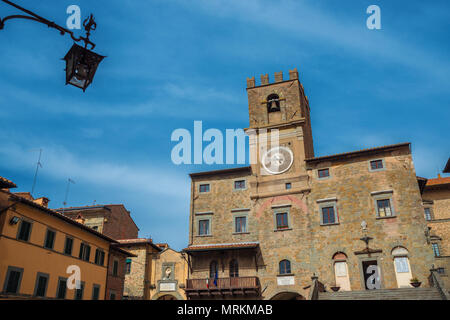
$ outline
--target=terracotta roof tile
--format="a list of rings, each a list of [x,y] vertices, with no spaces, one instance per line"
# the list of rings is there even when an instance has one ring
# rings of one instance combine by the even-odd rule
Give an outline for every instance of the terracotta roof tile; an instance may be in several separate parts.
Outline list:
[[[4,190],[0,192],[4,192],[10,196],[11,200],[16,200],[23,203],[31,206],[41,210],[52,216],[79,227],[82,229],[91,233],[112,243],[117,243],[117,241],[103,234],[98,232],[91,228],[83,224],[79,223],[72,219],[56,211],[26,198],[17,194],[9,192],[5,192]]]
[[[118,241],[120,246],[135,245],[144,244],[148,244],[150,245],[159,251],[163,251],[161,250],[163,249],[153,243],[152,239],[142,238],[137,238],[133,239],[120,239],[116,241]]]
[[[450,177],[441,177],[439,176],[438,178],[430,179],[429,178],[426,185],[427,187],[430,186],[439,185],[450,184]]]
[[[9,180],[5,178],[0,176],[0,188],[16,188],[17,186],[16,184]]]
[[[122,244],[137,243],[153,243],[151,239],[143,238],[136,238],[134,239],[121,239],[117,240],[118,242]]]

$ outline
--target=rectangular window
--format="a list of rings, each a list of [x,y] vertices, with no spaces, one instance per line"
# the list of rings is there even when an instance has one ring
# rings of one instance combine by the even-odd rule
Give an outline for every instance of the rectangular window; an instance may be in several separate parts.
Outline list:
[[[431,209],[430,208],[426,208],[424,209],[425,213],[425,217],[427,221],[431,221],[432,219],[431,213]]]
[[[9,267],[7,272],[4,286],[3,290],[7,293],[12,293],[14,294],[19,293],[20,285],[23,272],[23,268]]]
[[[116,293],[114,291],[110,291],[110,300],[115,300],[116,298]]]
[[[387,217],[392,216],[392,212],[390,203],[390,199],[383,199],[381,200],[377,200],[378,216],[381,217]]]
[[[94,284],[93,287],[92,300],[99,300],[100,290],[100,286]]]
[[[370,166],[371,170],[378,170],[383,168],[383,161],[381,160],[372,160],[374,161],[370,161]]]
[[[292,186],[291,183],[287,183],[286,182],[285,187],[287,190],[291,189]]]
[[[393,260],[395,261],[396,269],[398,273],[407,273],[409,272],[408,259],[407,257],[397,257]]]
[[[90,260],[90,246],[84,243],[81,243],[80,246],[80,250],[79,257],[81,260],[88,261]]]
[[[240,233],[247,232],[247,228],[246,224],[247,218],[245,217],[236,217],[235,220],[235,231],[236,233]]]
[[[435,257],[439,257],[440,256],[439,245],[436,243],[432,243],[432,247]]]
[[[81,283],[80,285],[80,289],[75,289],[75,300],[81,300],[83,299],[84,287],[84,283]]]
[[[48,282],[48,274],[46,274],[38,273],[37,276],[34,295],[38,297],[45,297],[46,293],[47,286]]]
[[[113,268],[112,273],[113,271],[113,276],[117,276],[118,274],[118,266],[119,262],[116,260],[114,260],[113,263]]]
[[[65,245],[64,249],[64,253],[68,255],[70,255],[72,254],[73,244],[73,239],[68,237],[66,237]]]
[[[199,220],[199,235],[209,235],[209,220]]]
[[[335,211],[333,206],[329,206],[331,207],[323,207],[322,210],[322,224],[332,224],[336,223],[335,216]]]
[[[329,177],[329,170],[327,167],[326,169],[322,169],[318,170],[318,177],[320,178],[324,178]]]
[[[202,193],[209,192],[210,190],[210,184],[200,184],[199,188],[199,192]]]
[[[66,298],[67,284],[67,279],[63,278],[59,278],[58,284],[58,288],[57,295],[56,297],[59,299],[64,299]]]
[[[125,268],[125,272],[126,274],[130,274],[131,272],[131,265],[132,261],[131,259],[127,259],[126,262]]]
[[[95,264],[103,266],[104,264],[104,259],[105,255],[104,251],[100,250],[101,249],[96,249],[95,258]]]
[[[25,241],[28,241],[30,236],[31,230],[31,223],[26,221],[22,220],[19,227],[19,230],[17,239]]]
[[[244,180],[237,180],[239,181],[234,181],[234,189],[239,190],[245,189],[246,187],[246,181]]]
[[[54,242],[56,234],[55,231],[49,230],[48,228],[46,235],[44,246],[44,247],[49,249],[53,249],[54,245]]]
[[[436,269],[438,273],[444,275],[445,273],[445,268],[439,267],[441,268],[438,268]]]
[[[286,212],[282,212],[284,213],[277,213],[276,216],[277,229],[286,229],[289,227],[288,222],[288,213]]]

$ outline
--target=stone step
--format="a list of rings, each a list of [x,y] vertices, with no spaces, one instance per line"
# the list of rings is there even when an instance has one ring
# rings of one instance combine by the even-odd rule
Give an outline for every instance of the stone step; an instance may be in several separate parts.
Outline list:
[[[386,289],[374,290],[354,291],[332,292],[323,292],[319,293],[319,300],[443,300],[437,288],[400,288],[398,289]]]

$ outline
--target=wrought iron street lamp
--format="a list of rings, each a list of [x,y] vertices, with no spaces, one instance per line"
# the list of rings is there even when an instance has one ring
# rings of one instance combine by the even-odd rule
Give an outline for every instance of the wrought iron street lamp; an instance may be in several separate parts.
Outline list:
[[[56,24],[8,0],[0,0],[26,13],[28,15],[11,15],[4,18],[0,18],[0,30],[4,29],[5,22],[12,19],[26,19],[36,21],[44,24],[59,31],[61,35],[69,34],[74,41],[75,42],[84,42],[84,47],[74,43],[70,50],[63,59],[66,63],[66,85],[70,84],[82,89],[85,91],[87,87],[91,84],[99,63],[103,60],[104,57],[92,51],[95,47],[95,44],[89,39],[91,30],[96,30],[96,25],[92,13],[88,18],[84,20],[83,25],[86,32],[86,36],[75,37],[72,31]],[[86,47],[90,44],[90,50]]]

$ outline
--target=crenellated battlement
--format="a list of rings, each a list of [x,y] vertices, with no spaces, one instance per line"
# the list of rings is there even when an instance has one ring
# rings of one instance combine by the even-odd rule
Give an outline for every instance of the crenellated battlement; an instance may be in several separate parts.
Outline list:
[[[297,68],[292,69],[294,70],[289,70],[289,80],[294,80],[299,79]],[[275,72],[274,75],[274,81],[273,83],[283,82],[283,72],[281,71],[279,72]],[[261,81],[260,82],[260,86],[271,84],[270,83],[268,74],[264,74],[260,77]],[[251,77],[253,78],[247,78],[247,88],[252,88],[257,86],[255,81],[255,77]]]

